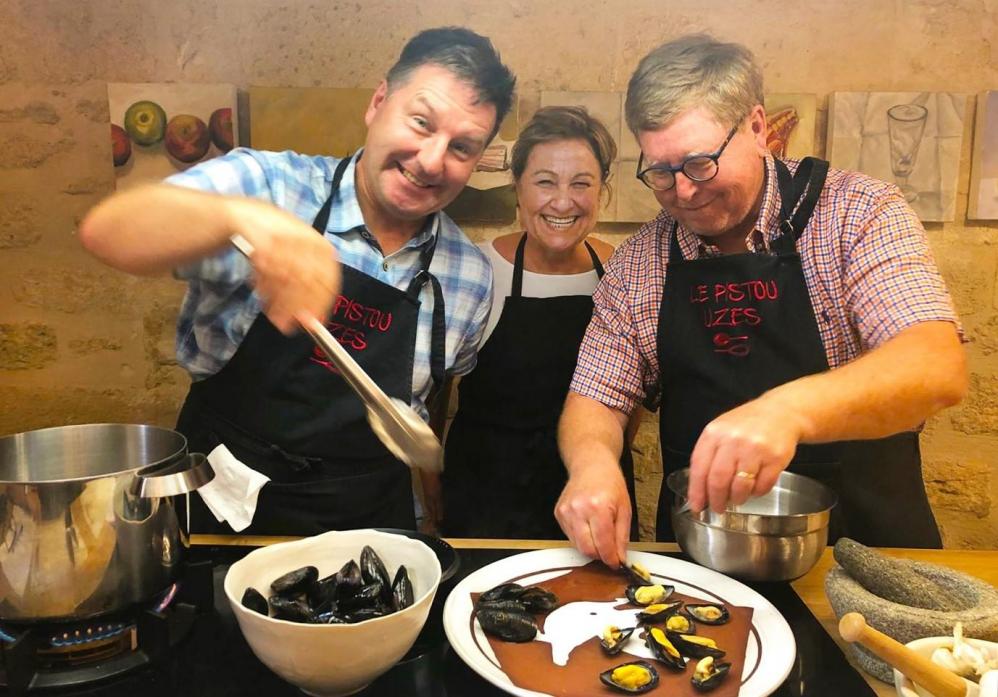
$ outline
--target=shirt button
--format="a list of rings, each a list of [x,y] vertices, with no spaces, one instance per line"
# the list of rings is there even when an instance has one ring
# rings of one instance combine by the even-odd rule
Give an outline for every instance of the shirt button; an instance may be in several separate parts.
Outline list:
[[[389,269],[389,263],[386,261],[384,261],[382,265],[382,267],[384,271],[388,271]]]

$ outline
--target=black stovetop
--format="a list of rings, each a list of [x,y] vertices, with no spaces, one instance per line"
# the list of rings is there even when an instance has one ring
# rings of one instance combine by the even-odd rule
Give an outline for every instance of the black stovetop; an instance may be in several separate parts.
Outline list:
[[[193,558],[214,558],[215,611],[198,615],[190,635],[156,665],[148,666],[105,683],[80,688],[43,691],[36,694],[105,697],[168,697],[209,694],[213,697],[299,697],[301,692],[272,673],[254,656],[242,636],[221,587],[229,563],[250,551],[246,548],[220,548],[195,548]],[[775,695],[783,697],[876,697],[865,681],[849,664],[841,651],[788,584],[753,584],[754,588],[773,603],[789,623],[797,642],[797,657],[790,675]],[[449,647],[437,617],[432,617],[414,648],[401,662],[356,697],[502,697],[507,694],[486,682],[463,663]],[[515,554],[518,550],[464,550],[460,550],[461,568],[444,591],[475,570],[501,558]],[[436,603],[437,614],[443,603]]]

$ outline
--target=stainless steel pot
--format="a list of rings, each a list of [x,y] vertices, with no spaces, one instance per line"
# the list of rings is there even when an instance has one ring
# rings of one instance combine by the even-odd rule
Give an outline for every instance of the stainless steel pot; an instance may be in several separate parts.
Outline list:
[[[190,492],[211,480],[214,474],[203,454],[188,454],[186,437],[174,431],[145,425],[93,424],[43,429],[0,438],[0,619],[8,621],[44,621],[78,619],[107,613],[156,596],[173,582],[182,559],[184,542],[171,495]]]

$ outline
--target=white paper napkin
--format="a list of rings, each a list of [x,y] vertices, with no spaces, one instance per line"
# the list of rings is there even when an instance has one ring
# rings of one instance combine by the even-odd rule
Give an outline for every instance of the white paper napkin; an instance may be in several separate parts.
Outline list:
[[[249,467],[235,457],[223,443],[209,453],[207,458],[215,473],[215,477],[197,490],[207,506],[219,522],[226,521],[235,532],[240,532],[249,526],[255,513],[259,491],[270,479],[261,473]]]

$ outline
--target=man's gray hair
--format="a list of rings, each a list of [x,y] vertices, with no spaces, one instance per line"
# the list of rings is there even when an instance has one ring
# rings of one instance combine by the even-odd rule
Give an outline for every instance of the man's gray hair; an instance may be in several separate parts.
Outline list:
[[[626,124],[636,137],[639,132],[657,130],[665,126],[674,118],[690,108],[703,107],[725,128],[732,128],[757,105],[763,104],[763,81],[761,72],[751,52],[741,44],[721,42],[706,34],[684,36],[659,46],[643,58],[629,81],[625,105]]]

